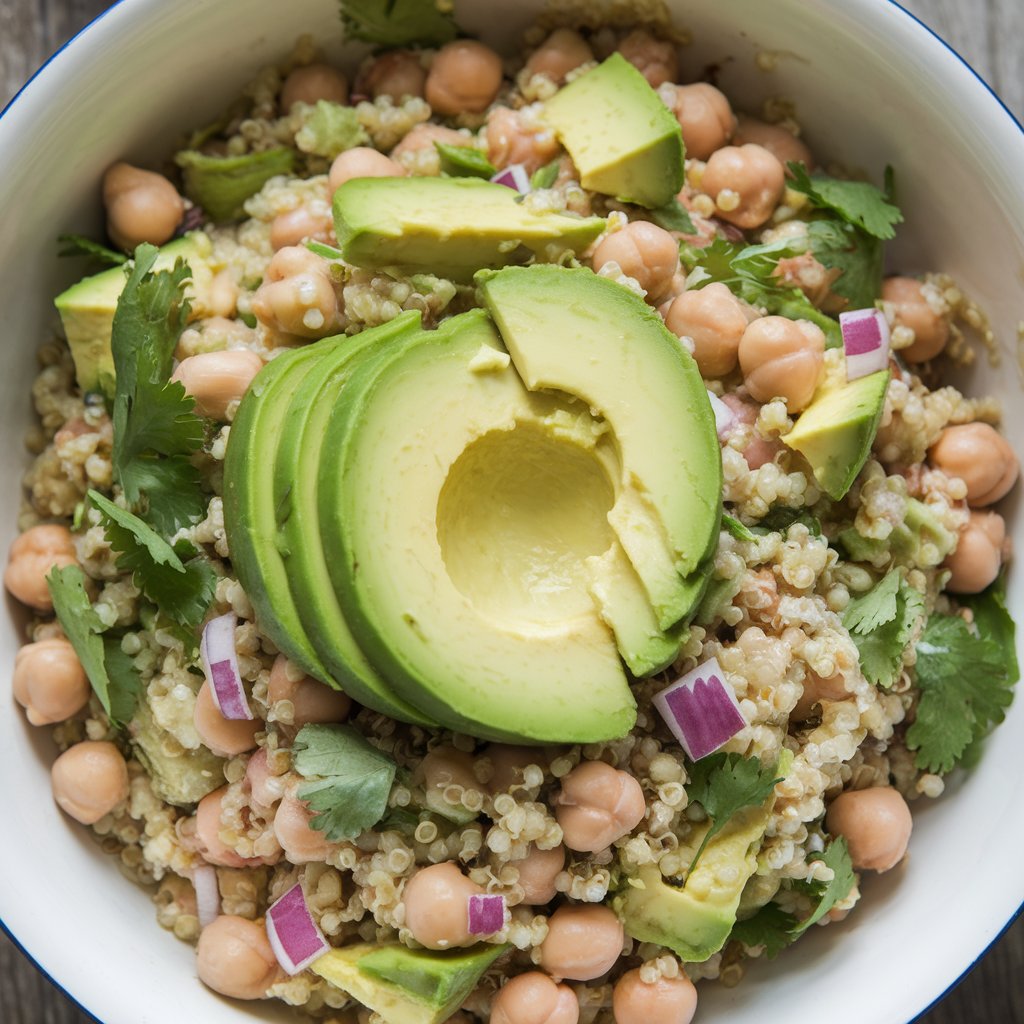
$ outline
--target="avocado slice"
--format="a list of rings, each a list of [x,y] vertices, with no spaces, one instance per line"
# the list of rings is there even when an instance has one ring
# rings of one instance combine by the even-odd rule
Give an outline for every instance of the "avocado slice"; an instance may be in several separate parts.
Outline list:
[[[829,379],[819,389],[812,402],[799,417],[793,429],[780,439],[789,447],[801,453],[810,465],[819,484],[832,499],[839,501],[846,495],[867,459],[883,413],[886,395],[891,376],[889,370],[885,369],[848,382]]]
[[[588,270],[538,265],[479,274],[477,280],[483,300],[495,320],[518,372],[530,391],[553,390],[571,392],[601,416],[616,440],[621,468],[609,521],[647,591],[662,631],[681,621],[699,602],[703,588],[688,578],[704,564],[717,545],[721,507],[722,469],[714,418],[706,390],[693,359],[666,328],[656,313],[633,292]]]
[[[444,951],[414,950],[399,944],[358,944],[330,950],[311,965],[312,971],[380,1015],[386,1024],[442,1024],[457,1010],[473,990],[486,970],[511,946],[481,944],[469,948]]]
[[[419,178],[362,178],[349,180],[335,192],[333,203],[336,234],[345,260],[356,266],[397,271],[405,274],[430,273],[459,282],[470,282],[475,271],[538,259],[558,259],[565,251],[580,253],[605,229],[604,219],[551,212],[532,212],[513,189],[476,178]]]
[[[295,151],[288,148],[275,148],[236,156],[222,156],[206,154],[195,150],[181,150],[174,159],[182,169],[185,194],[194,202],[217,224],[240,218],[244,212],[244,202],[259,191],[272,177],[292,173],[296,159]]]
[[[298,618],[317,656],[344,691],[364,705],[401,720],[424,725],[433,724],[429,718],[396,697],[356,643],[331,584],[321,541],[317,502],[317,484],[324,443],[325,426],[335,406],[344,399],[344,389],[355,368],[363,359],[418,332],[420,313],[412,310],[385,324],[344,340],[317,360],[291,394],[282,420],[275,459],[268,459],[274,435],[251,439],[255,447],[253,464],[267,474],[272,463],[273,502],[279,527],[273,543],[280,556]]]
[[[544,104],[542,118],[553,128],[581,174],[581,184],[585,188],[651,208],[663,207],[679,193],[684,183],[684,146],[679,122],[642,75],[630,62],[617,52],[563,88]]]
[[[613,486],[596,448],[610,444],[607,434],[582,428],[593,419],[585,405],[562,396],[529,393],[511,365],[485,311],[472,310],[360,364],[326,427],[318,497],[321,535],[334,588],[357,641],[402,697],[445,726],[483,738],[516,742],[591,742],[625,735],[635,722],[635,705],[613,641],[587,593],[584,558],[605,551],[614,539],[603,513],[613,502]]]
[[[111,331],[117,303],[127,279],[125,269],[119,265],[83,279],[56,297],[55,304],[61,319],[75,365],[77,381],[83,392],[101,391],[109,396],[113,396],[115,372],[111,350]],[[186,293],[193,303],[193,316],[201,314],[203,308],[202,297],[207,292],[212,276],[210,261],[212,257],[212,243],[203,232],[193,232],[160,247],[153,271],[170,270],[179,257],[189,264],[193,279]]]

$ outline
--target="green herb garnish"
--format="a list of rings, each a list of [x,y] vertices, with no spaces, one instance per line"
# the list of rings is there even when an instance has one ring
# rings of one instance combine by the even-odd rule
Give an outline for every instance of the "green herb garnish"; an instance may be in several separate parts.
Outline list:
[[[58,257],[69,257],[88,256],[110,266],[120,266],[127,262],[128,257],[123,253],[111,249],[82,235],[74,234],[60,234],[57,239],[61,246],[58,252]]]
[[[668,231],[678,232],[683,234],[692,235],[696,234],[696,230],[689,213],[676,197],[663,206],[649,211],[652,221],[657,225]]]
[[[846,222],[883,241],[895,237],[895,226],[904,220],[900,209],[890,202],[891,195],[866,182],[841,180],[819,173],[810,176],[802,163],[789,162],[787,166],[791,175],[789,187],[808,196],[813,206],[835,212]],[[891,186],[891,172],[887,170],[887,183]]]
[[[459,33],[451,11],[451,3],[443,4],[436,0],[341,0],[341,17],[346,38],[360,40],[386,48],[402,47],[415,44],[426,47],[440,46],[455,39]]]
[[[820,861],[833,870],[834,876],[832,880],[826,883],[816,882],[802,883],[801,887],[805,888],[818,897],[818,903],[811,915],[795,926],[791,933],[794,939],[798,937],[824,917],[836,904],[847,897],[853,889],[856,879],[845,838],[840,836],[834,839],[821,854],[812,855],[810,859]]]
[[[756,540],[756,535],[745,525],[738,519],[723,511],[722,518],[722,525],[735,539],[746,542]]]

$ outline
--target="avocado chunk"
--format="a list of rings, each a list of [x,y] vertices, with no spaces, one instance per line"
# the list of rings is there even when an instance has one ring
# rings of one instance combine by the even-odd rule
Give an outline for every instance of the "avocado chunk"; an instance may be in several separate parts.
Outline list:
[[[340,687],[360,703],[404,721],[432,725],[430,719],[391,693],[391,687],[372,666],[356,642],[333,589],[321,541],[317,501],[317,486],[321,460],[330,456],[324,450],[325,426],[335,406],[345,398],[345,387],[355,368],[366,358],[418,332],[421,315],[412,310],[377,328],[365,331],[325,351],[288,396],[274,458],[268,458],[276,435],[252,435],[246,442],[254,449],[250,466],[264,477],[263,487],[271,486],[278,527],[276,536],[266,539],[279,553],[297,616],[317,656]]]
[[[580,253],[605,229],[603,218],[531,211],[514,189],[475,178],[421,178],[359,178],[345,183],[335,192],[333,203],[336,233],[344,259],[356,266],[394,271],[405,274],[430,273],[459,282],[469,282],[477,270],[536,260],[557,260],[567,252]]]
[[[414,950],[399,944],[359,944],[333,949],[311,964],[312,971],[380,1015],[386,1024],[442,1024],[457,1010],[473,990],[486,970],[509,949],[508,945],[480,944],[469,948],[444,951]]]
[[[614,53],[600,65],[576,78],[545,103],[542,118],[553,128],[580,172],[582,187],[650,208],[663,207],[679,193],[684,183],[684,146],[679,123],[641,73],[619,53]]]
[[[358,642],[402,697],[445,726],[483,738],[516,742],[588,742],[625,735],[635,722],[635,705],[611,635],[598,616],[587,589],[584,559],[607,549],[613,538],[606,519],[614,488],[596,448],[610,444],[606,434],[584,428],[593,419],[585,404],[555,395],[531,395],[511,366],[498,359],[480,371],[481,348],[505,352],[486,312],[474,309],[379,355],[357,367],[326,428],[319,492],[321,534],[334,588]]]
[[[115,373],[111,349],[111,332],[118,299],[126,283],[125,268],[118,266],[83,279],[59,295],[55,300],[74,361],[78,383],[83,392],[101,391],[109,396],[113,396]],[[153,271],[170,270],[178,258],[187,262],[192,274],[192,281],[186,292],[193,305],[193,316],[202,315],[212,273],[210,265],[212,246],[209,238],[201,232],[194,232],[161,246]]]
[[[882,556],[887,557],[893,553],[907,557],[919,564],[938,564],[955,549],[958,537],[941,523],[929,506],[915,498],[908,498],[903,521],[894,527],[888,539],[883,540],[862,536],[853,525],[839,532],[838,539],[852,561],[873,561]],[[932,551],[925,552],[925,544],[930,545]]]
[[[812,402],[799,417],[793,429],[780,439],[789,447],[801,453],[810,465],[819,484],[830,497],[838,502],[846,495],[867,459],[883,413],[886,394],[891,376],[888,370],[879,371],[846,383],[829,378],[819,389]]]
[[[180,151],[175,157],[176,163],[182,168],[185,194],[215,222],[219,223],[237,219],[243,215],[243,205],[246,200],[259,191],[270,178],[290,173],[294,166],[296,155],[292,149],[277,148],[236,156],[214,156],[191,150]]]
[[[518,373],[532,393],[547,389],[570,392],[600,415],[615,440],[620,460],[615,502],[608,519],[651,600],[660,630],[675,625],[694,609],[704,589],[688,577],[702,568],[717,544],[721,507],[722,468],[713,412],[696,364],[651,308],[631,291],[588,270],[538,266],[477,276],[482,299],[496,322]]]

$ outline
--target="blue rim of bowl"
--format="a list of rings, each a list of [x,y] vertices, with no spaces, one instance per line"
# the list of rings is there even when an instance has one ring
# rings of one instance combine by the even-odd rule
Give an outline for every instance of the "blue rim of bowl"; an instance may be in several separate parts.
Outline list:
[[[1024,126],[984,77],[945,39],[897,0],[887,0],[890,6],[899,10],[934,38],[967,69],[997,103],[1023,135]],[[988,945],[982,950],[962,973],[907,1024],[915,1024],[951,993],[974,969],[1024,912],[1023,902]],[[48,57],[0,111],[0,120],[10,110],[22,94],[42,72],[72,44],[115,9],[123,5],[127,0],[115,0],[109,7],[90,21]],[[77,1008],[98,1024],[105,1024],[100,1018],[86,1007],[49,974],[18,940],[0,917],[0,928],[16,948],[49,983]]]

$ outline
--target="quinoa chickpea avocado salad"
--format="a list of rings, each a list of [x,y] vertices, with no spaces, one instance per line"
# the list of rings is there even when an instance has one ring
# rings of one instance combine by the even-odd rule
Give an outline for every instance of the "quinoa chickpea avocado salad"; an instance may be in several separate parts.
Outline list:
[[[1019,461],[998,430],[999,406],[941,383],[993,342],[982,313],[943,274],[883,277],[883,248],[902,220],[890,171],[883,189],[821,164],[780,105],[747,115],[709,81],[681,82],[677,58],[685,34],[633,7],[629,21],[582,6],[536,26],[517,57],[462,36],[452,13],[420,0],[344,4],[346,35],[372,47],[347,75],[302,38],[284,63],[264,70],[217,122],[196,131],[161,172],[116,162],[102,180],[109,244],[66,235],[67,252],[110,263],[56,298],[65,337],[42,348],[24,509],[3,582],[32,615],[13,670],[13,694],[32,726],[50,726],[60,751],[52,770],[54,799],[153,893],[159,922],[197,949],[197,974],[213,991],[239,999],[277,999],[331,1022],[553,1024],[692,1020],[700,981],[739,982],[750,959],[772,958],[815,926],[836,926],[856,907],[864,880],[904,862],[916,802],[940,796],[947,773],[970,765],[1009,704],[1018,672],[1003,585],[1007,530],[994,505],[1015,486]]]

